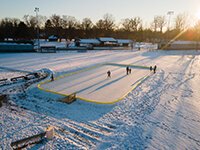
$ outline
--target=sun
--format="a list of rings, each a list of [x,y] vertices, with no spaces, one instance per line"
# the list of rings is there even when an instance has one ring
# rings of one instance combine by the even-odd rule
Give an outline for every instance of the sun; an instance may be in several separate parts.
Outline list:
[[[195,16],[199,21],[200,19],[200,10],[198,11],[197,12]]]

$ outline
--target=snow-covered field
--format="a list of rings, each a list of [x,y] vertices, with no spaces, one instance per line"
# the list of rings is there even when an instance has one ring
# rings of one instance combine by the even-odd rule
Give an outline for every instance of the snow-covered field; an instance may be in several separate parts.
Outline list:
[[[75,52],[46,54],[37,53],[29,54],[0,54],[0,67],[29,71],[35,71],[44,68],[50,68],[57,76],[84,68],[99,64],[112,62],[113,63],[130,64],[146,66],[157,65],[158,69],[157,73],[152,75],[148,78],[143,83],[130,93],[121,101],[115,104],[109,105],[102,105],[90,103],[78,100],[69,105],[57,101],[63,97],[61,96],[39,90],[36,83],[32,85],[25,91],[23,83],[14,84],[0,87],[0,92],[10,94],[9,99],[0,109],[0,149],[11,149],[10,144],[13,141],[42,132],[50,125],[55,126],[55,135],[54,139],[35,145],[27,147],[31,149],[128,149],[200,149],[200,98],[199,94],[200,88],[200,52],[196,51],[94,51],[84,53],[79,53]],[[5,70],[0,72],[1,77],[9,72]]]
[[[7,78],[10,79],[11,78],[20,76],[25,75],[25,73],[16,71],[12,71],[5,69],[1,69],[0,67],[0,80],[3,79]]]

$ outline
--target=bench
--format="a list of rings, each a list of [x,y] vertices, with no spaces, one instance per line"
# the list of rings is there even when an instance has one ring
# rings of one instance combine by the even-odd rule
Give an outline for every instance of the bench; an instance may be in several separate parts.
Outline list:
[[[65,103],[70,104],[76,100],[76,93],[72,93],[74,94],[71,94],[68,96],[62,99],[61,101]]]
[[[12,148],[17,150],[20,149],[27,147],[28,145],[40,143],[42,141],[46,134],[46,132],[43,132],[38,134],[22,139],[11,143],[11,146]]]

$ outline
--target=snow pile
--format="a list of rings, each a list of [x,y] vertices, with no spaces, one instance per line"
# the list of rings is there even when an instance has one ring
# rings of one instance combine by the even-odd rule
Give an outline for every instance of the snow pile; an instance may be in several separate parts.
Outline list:
[[[47,68],[43,68],[34,72],[37,72],[35,73],[48,74],[49,75],[54,74],[54,71],[50,70],[52,69]]]
[[[16,72],[12,71],[13,72],[4,69],[0,69],[0,80],[3,79],[9,79],[14,77],[26,75],[27,73],[20,72],[14,71]]]

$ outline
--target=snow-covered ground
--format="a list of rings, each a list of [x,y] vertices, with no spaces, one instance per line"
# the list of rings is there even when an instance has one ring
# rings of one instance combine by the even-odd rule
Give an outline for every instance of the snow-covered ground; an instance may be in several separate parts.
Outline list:
[[[0,80],[3,79],[10,79],[11,78],[21,76],[26,74],[22,72],[13,71],[2,69],[0,67]]]
[[[78,100],[69,105],[58,101],[62,96],[41,91],[37,87],[37,83],[31,86],[24,92],[24,86],[22,82],[14,85],[0,86],[0,93],[10,93],[9,99],[0,109],[0,149],[11,149],[10,144],[13,141],[42,132],[50,125],[54,126],[56,135],[54,139],[35,145],[30,146],[31,149],[128,149],[200,149],[200,98],[199,94],[200,88],[200,52],[196,51],[182,51],[177,51],[93,51],[85,53],[70,52],[66,53],[43,54],[39,53],[27,54],[0,54],[0,67],[10,68],[29,71],[35,71],[44,68],[50,68],[57,76],[84,68],[90,67],[94,65],[111,62],[113,63],[130,64],[146,66],[157,65],[158,69],[157,73],[152,75],[148,78],[139,86],[131,92],[121,101],[115,104],[109,105],[102,105],[90,103]]]

